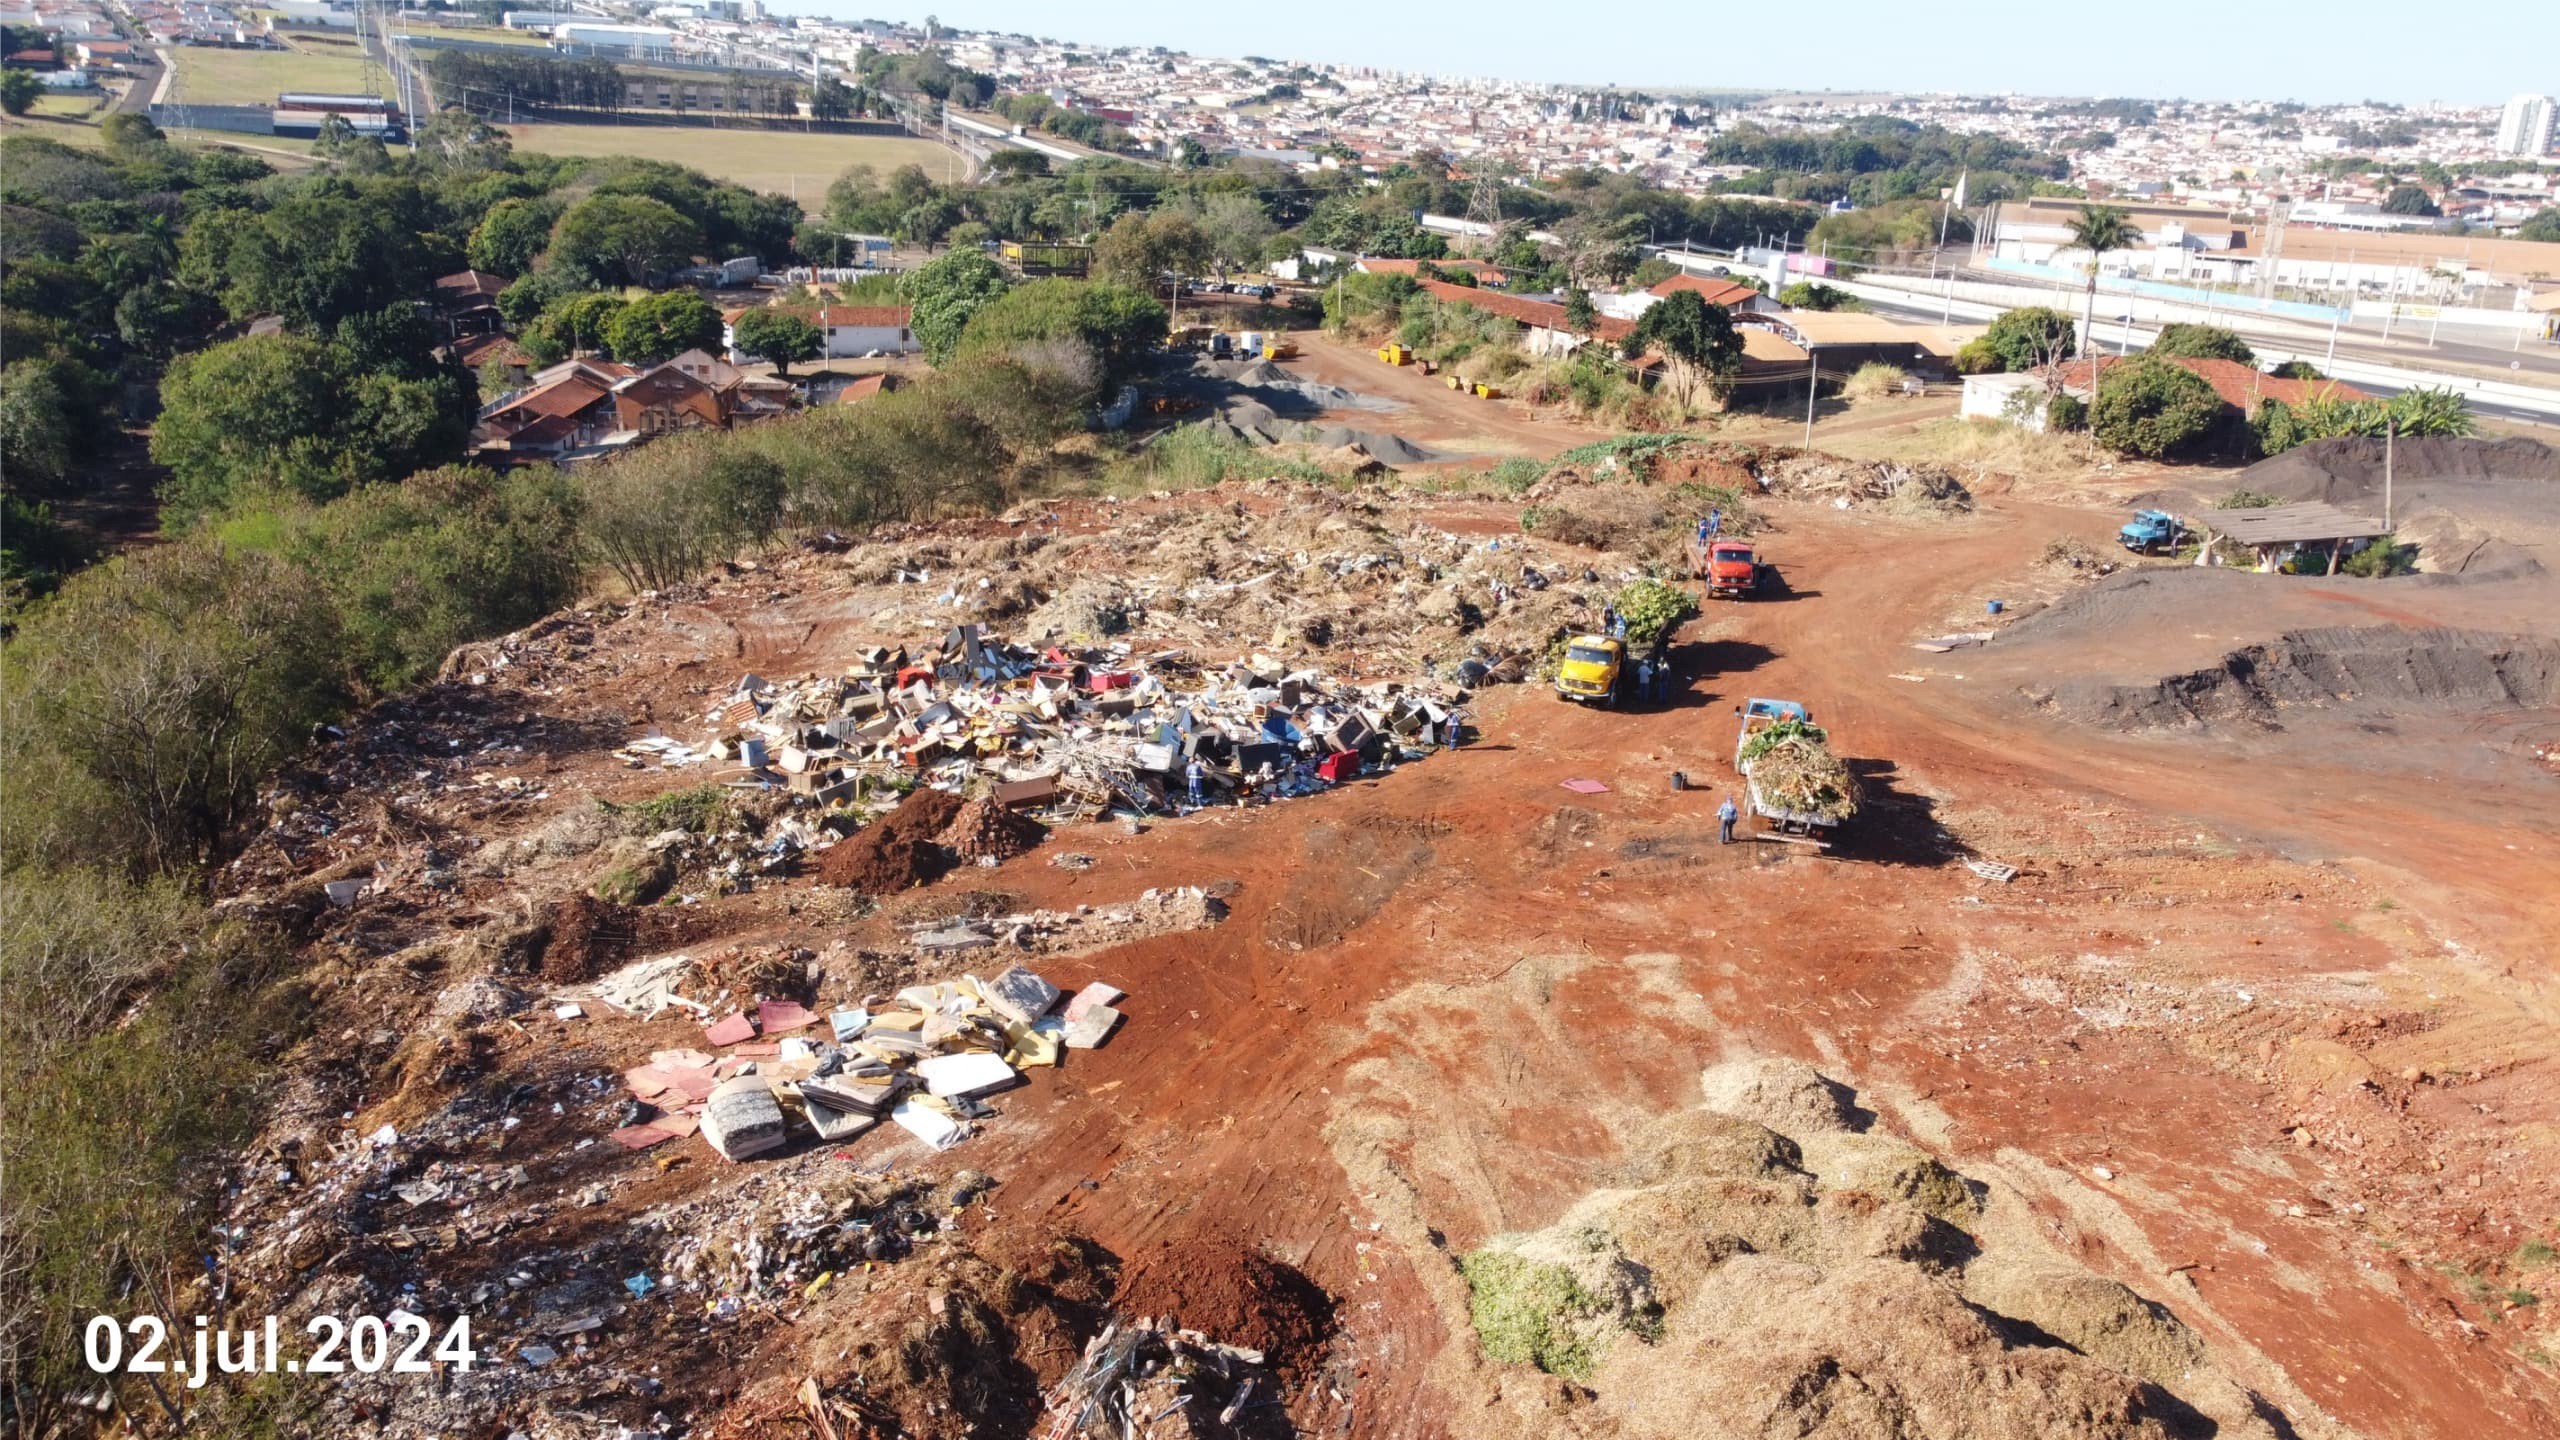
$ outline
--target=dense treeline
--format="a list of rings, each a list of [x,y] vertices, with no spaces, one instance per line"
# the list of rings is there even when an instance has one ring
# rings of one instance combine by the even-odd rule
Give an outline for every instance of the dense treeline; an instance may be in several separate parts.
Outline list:
[[[2069,161],[2004,138],[1960,132],[1888,117],[1861,117],[1828,131],[1774,131],[1750,123],[1717,135],[1707,147],[1711,163],[1753,167],[1750,174],[1719,186],[1726,191],[1869,206],[1900,199],[1932,199],[1966,174],[1968,201],[1975,204],[2032,194],[2069,178]]]
[[[795,78],[762,71],[731,71],[722,76],[636,81],[612,61],[594,57],[569,59],[530,49],[508,53],[446,49],[432,50],[425,66],[438,99],[486,118],[516,118],[551,107],[614,112],[630,107],[629,86],[666,84],[682,107],[686,98],[717,92],[721,113],[796,116],[805,89]],[[852,113],[851,99],[839,84],[828,96],[829,119]]]

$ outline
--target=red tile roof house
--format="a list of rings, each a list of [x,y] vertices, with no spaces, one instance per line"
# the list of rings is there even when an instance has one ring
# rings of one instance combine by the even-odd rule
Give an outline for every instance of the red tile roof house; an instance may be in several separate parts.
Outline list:
[[[854,358],[877,354],[896,355],[921,351],[910,325],[911,310],[902,306],[856,306],[838,305],[789,305],[769,307],[802,318],[821,330],[824,358]],[[761,358],[741,352],[735,342],[735,322],[755,307],[744,307],[723,312],[723,350],[732,363],[753,363]]]
[[[1719,277],[1684,274],[1667,278],[1650,287],[1646,293],[1660,299],[1682,290],[1696,291],[1706,303],[1722,306],[1737,315],[1748,313],[1779,313],[1785,306],[1751,286]]]
[[[1597,314],[1589,331],[1579,331],[1568,325],[1563,305],[1497,291],[1471,288],[1431,279],[1418,279],[1417,284],[1437,300],[1470,304],[1481,310],[1508,318],[1526,327],[1522,345],[1530,354],[1544,356],[1567,354],[1594,339],[1616,345],[1634,332],[1633,322]]]

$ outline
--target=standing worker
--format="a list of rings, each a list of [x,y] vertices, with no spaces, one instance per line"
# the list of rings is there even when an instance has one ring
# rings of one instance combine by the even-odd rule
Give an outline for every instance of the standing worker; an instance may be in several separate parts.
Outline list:
[[[1708,537],[1713,537],[1720,534],[1721,526],[1721,511],[1720,507],[1711,507],[1706,524]]]
[[[1202,807],[1203,801],[1202,788],[1204,768],[1201,762],[1195,755],[1189,762],[1186,768],[1190,806],[1195,810]]]
[[[1739,810],[1732,796],[1728,794],[1723,800],[1716,813],[1719,823],[1720,845],[1730,845],[1734,840],[1734,828],[1740,814]]]
[[[1618,633],[1619,618],[1613,604],[1604,604],[1602,633],[1613,636]]]
[[[1446,747],[1453,750],[1460,746],[1462,730],[1462,712],[1452,709],[1447,716],[1445,723]]]
[[[1653,700],[1655,692],[1655,665],[1649,658],[1639,661],[1637,674],[1638,683],[1637,692],[1639,700],[1649,703]]]

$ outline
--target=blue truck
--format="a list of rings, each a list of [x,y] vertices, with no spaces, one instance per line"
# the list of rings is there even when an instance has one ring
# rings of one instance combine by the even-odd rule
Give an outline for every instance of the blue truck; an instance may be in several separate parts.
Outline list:
[[[2137,512],[2133,520],[2120,528],[2118,541],[2130,552],[2148,554],[2172,548],[2186,537],[2186,527],[2175,515],[2159,509],[2147,509]]]

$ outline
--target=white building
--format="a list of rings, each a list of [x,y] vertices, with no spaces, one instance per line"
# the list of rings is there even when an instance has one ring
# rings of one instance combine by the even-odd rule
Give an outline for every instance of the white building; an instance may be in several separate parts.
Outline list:
[[[910,328],[910,309],[900,306],[801,305],[777,308],[808,321],[821,332],[824,358],[833,359],[916,353],[922,348]],[[723,346],[732,363],[748,363],[764,358],[739,351],[734,326],[753,306],[724,313]]]
[[[2560,109],[2550,95],[2523,94],[2512,97],[2503,109],[2495,141],[2496,149],[2502,155],[2520,157],[2539,157],[2552,149],[2555,130],[2555,114],[2560,114]]]
[[[673,52],[677,31],[664,27],[587,23],[561,23],[552,28],[552,36],[562,45],[588,49],[621,51],[636,55],[664,55]]]

